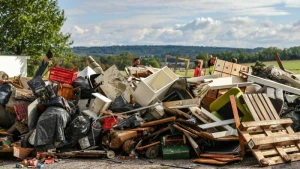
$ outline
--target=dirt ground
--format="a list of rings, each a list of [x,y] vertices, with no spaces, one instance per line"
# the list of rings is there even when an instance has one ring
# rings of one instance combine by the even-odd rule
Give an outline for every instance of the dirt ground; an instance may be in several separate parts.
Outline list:
[[[105,158],[96,159],[92,158],[82,158],[62,159],[58,162],[53,164],[46,164],[43,169],[104,169],[168,169],[179,168],[194,169],[201,168],[209,169],[220,168],[224,169],[226,168],[230,169],[235,168],[233,169],[241,168],[245,169],[256,168],[261,168],[255,158],[251,155],[247,155],[243,161],[231,163],[223,166],[219,166],[199,164],[193,163],[192,160],[165,160],[159,159],[151,160],[151,162],[147,160],[136,159],[130,160],[124,160],[114,159],[115,163]],[[271,167],[262,167],[265,169],[300,169],[300,162],[291,162],[293,163],[285,164],[275,165]],[[10,158],[5,160],[3,157],[0,157],[3,161],[2,163],[0,159],[0,169],[6,169],[15,168],[15,164],[19,162],[15,159]],[[177,167],[164,166],[162,165],[171,165]]]

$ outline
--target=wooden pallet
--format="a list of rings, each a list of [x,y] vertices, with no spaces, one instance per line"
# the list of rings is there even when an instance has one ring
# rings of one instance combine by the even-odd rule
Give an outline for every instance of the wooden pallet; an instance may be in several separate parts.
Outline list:
[[[255,121],[251,122],[242,122],[238,129],[252,151],[252,152],[257,159],[261,166],[266,166],[300,160],[300,133],[295,133],[290,126],[293,123],[291,119],[281,119],[277,113],[269,98],[266,94],[244,94],[242,97],[246,104]]]

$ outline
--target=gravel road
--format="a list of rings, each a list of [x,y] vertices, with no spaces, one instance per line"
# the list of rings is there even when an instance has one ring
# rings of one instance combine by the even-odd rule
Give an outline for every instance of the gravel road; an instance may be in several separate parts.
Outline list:
[[[194,168],[192,169],[201,168],[209,169],[220,168],[227,168],[231,169],[242,168],[244,169],[261,168],[255,158],[251,155],[247,155],[242,162],[238,162],[232,163],[222,166],[218,166],[199,164],[194,163],[190,160],[166,160],[158,159],[152,160],[153,164],[146,160],[137,159],[129,160],[119,160],[117,159],[113,160],[121,163],[112,162],[104,158],[99,159],[87,158],[82,158],[62,159],[58,162],[53,164],[49,164],[45,165],[44,169],[104,169],[172,169],[177,167],[163,166],[161,164],[177,166],[183,168]],[[264,167],[264,169],[300,169],[300,162],[291,162],[293,163],[276,165],[271,167]],[[15,164],[19,162],[15,159],[4,159],[4,161],[0,163],[0,169],[6,169],[15,168]],[[3,157],[0,157],[3,161]]]

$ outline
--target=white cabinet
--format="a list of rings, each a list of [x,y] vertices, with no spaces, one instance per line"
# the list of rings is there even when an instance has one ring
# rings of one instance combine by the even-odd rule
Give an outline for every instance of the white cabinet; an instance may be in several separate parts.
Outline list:
[[[141,81],[137,86],[136,90],[134,91],[133,95],[135,99],[140,105],[145,106],[149,105],[152,101],[156,101],[159,99],[163,99],[161,98],[165,95],[169,88],[179,77],[167,67],[163,67],[163,68],[151,75]]]

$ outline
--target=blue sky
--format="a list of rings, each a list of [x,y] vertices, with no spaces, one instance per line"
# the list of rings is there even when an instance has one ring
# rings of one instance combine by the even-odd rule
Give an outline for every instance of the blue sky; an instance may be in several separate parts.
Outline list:
[[[299,46],[300,38],[300,0],[192,0],[86,0],[58,0],[60,8],[64,10],[67,19],[62,29],[63,32],[68,32],[72,34],[71,38],[74,42],[74,46],[100,46],[123,45],[181,45],[204,46],[237,47],[245,47],[249,48],[274,46],[282,48],[294,46]]]

